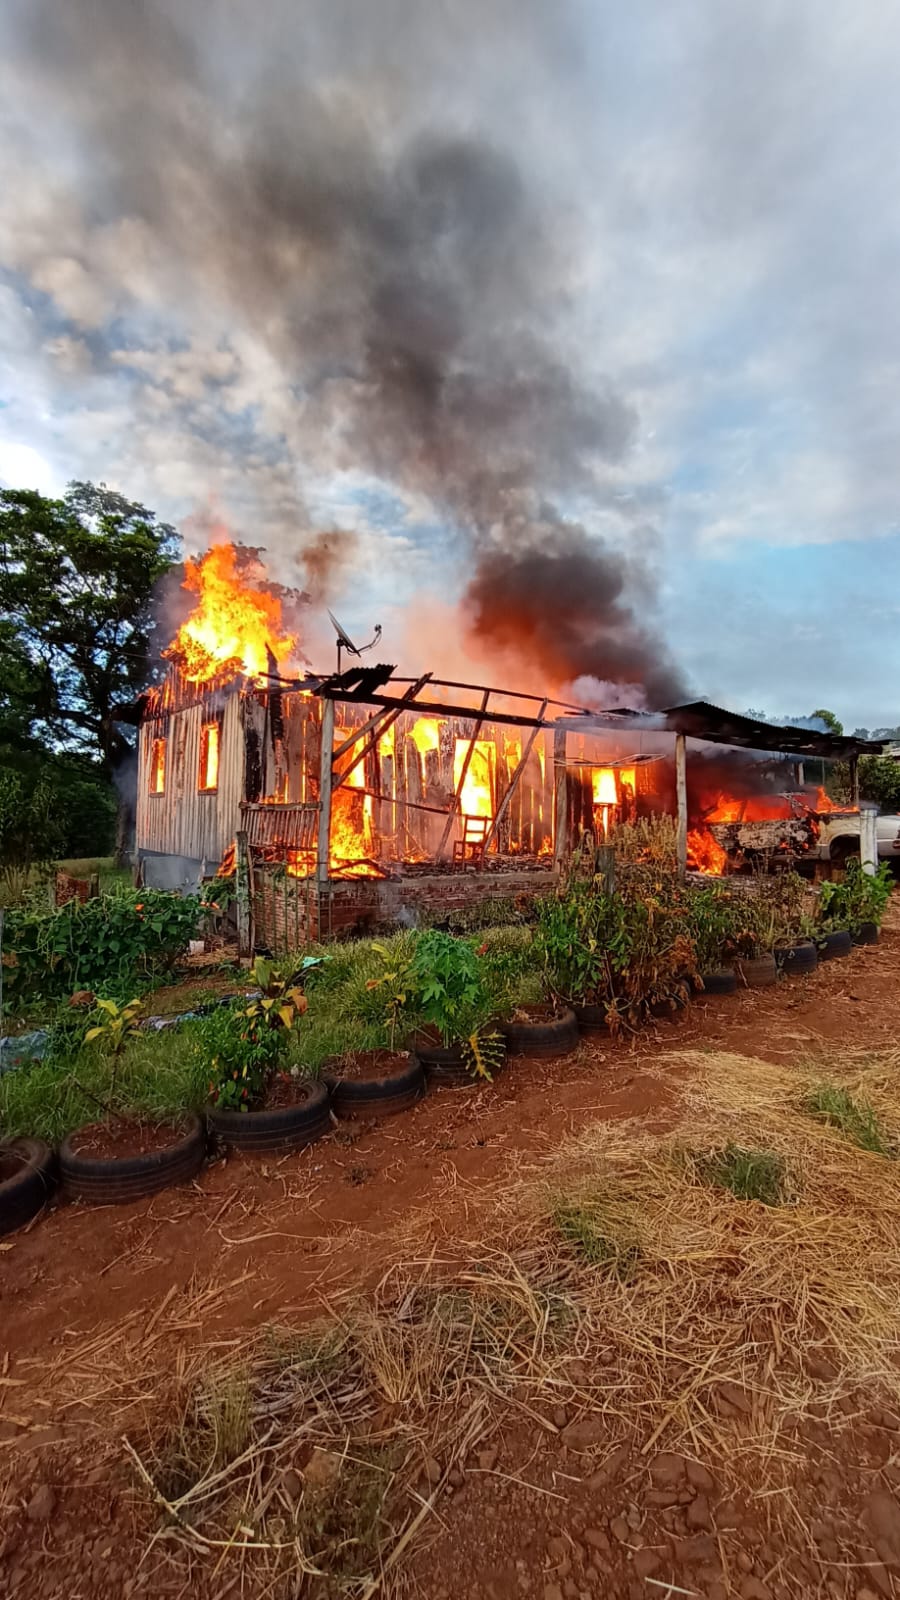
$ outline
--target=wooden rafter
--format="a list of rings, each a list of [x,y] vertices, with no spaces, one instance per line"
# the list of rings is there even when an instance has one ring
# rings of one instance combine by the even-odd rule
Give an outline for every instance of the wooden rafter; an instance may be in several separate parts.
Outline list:
[[[372,730],[364,745],[347,768],[341,772],[339,779],[333,782],[333,791],[344,786],[351,775],[407,707],[407,705],[430,678],[432,674],[426,674],[411,686],[406,695],[386,715],[384,707],[370,719],[366,724],[355,733],[353,738],[344,742],[338,751],[334,752],[332,758],[332,766],[341,753],[352,747],[368,730]]]

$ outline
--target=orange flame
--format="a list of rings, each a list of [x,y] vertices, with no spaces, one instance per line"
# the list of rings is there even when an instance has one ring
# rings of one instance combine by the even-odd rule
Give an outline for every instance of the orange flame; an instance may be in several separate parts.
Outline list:
[[[492,741],[476,740],[460,794],[460,810],[462,815],[491,818],[493,814],[493,795],[491,778],[494,747]],[[454,753],[454,786],[458,788],[470,743],[468,739],[456,739]]]
[[[839,809],[827,794],[822,786],[818,786],[815,800],[811,808],[818,813],[828,813]]]
[[[410,730],[410,735],[420,756],[421,774],[423,788],[427,780],[426,758],[428,751],[439,750],[440,730],[440,724],[437,719],[425,717],[418,717]]]
[[[287,659],[296,645],[296,639],[284,631],[281,601],[276,593],[260,586],[261,572],[245,563],[242,572],[235,547],[227,542],[213,545],[203,556],[186,561],[183,587],[198,597],[194,611],[178,632],[164,655],[176,662],[185,680],[202,684],[241,673],[249,677],[260,677],[268,671],[268,651],[279,664]]]
[[[214,721],[202,724],[200,732],[200,755],[198,783],[199,790],[208,792],[216,790],[218,783],[219,759],[219,737],[220,731],[218,722]]]
[[[610,806],[615,806],[618,800],[615,771],[611,768],[600,768],[593,771],[593,801],[595,805]]]
[[[687,861],[691,870],[705,874],[720,875],[724,872],[727,861],[727,854],[709,830],[689,830],[687,837]]]
[[[153,740],[151,755],[150,793],[158,795],[165,794],[166,758],[166,739],[161,737]]]

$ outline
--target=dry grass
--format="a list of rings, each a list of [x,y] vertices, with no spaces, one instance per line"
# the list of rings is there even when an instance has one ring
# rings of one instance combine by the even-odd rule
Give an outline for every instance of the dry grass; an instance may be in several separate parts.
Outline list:
[[[390,1584],[416,1539],[434,1524],[435,1506],[446,1474],[509,1415],[551,1434],[553,1406],[605,1418],[607,1440],[629,1436],[649,1460],[658,1448],[683,1448],[737,1483],[790,1485],[808,1418],[847,1424],[840,1401],[865,1393],[868,1405],[900,1403],[900,1196],[894,1163],[855,1144],[806,1109],[811,1088],[840,1072],[847,1091],[873,1108],[885,1127],[900,1126],[897,1061],[857,1056],[788,1069],[727,1054],[680,1055],[681,1100],[676,1125],[665,1142],[635,1124],[593,1124],[501,1194],[472,1243],[453,1242],[452,1258],[403,1259],[371,1295],[327,1304],[320,1327],[269,1330],[239,1347],[204,1351],[195,1345],[175,1363],[160,1336],[170,1318],[184,1330],[200,1325],[221,1291],[199,1289],[161,1309],[150,1327],[129,1326],[116,1353],[108,1340],[64,1375],[119,1419],[135,1474],[162,1514],[157,1534],[210,1579],[236,1563],[271,1595],[294,1593],[298,1573],[308,1575],[311,1594],[366,1600]],[[782,1205],[768,1205],[706,1181],[700,1154],[728,1148],[771,1154],[783,1179]]]

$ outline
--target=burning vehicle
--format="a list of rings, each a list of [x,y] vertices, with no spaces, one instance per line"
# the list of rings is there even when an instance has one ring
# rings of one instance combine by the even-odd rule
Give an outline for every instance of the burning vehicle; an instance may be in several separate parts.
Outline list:
[[[443,913],[485,897],[543,893],[575,841],[586,831],[603,843],[622,823],[665,811],[678,817],[681,868],[715,874],[746,869],[764,859],[793,860],[813,850],[827,796],[803,785],[798,766],[811,755],[854,762],[865,745],[808,730],[776,728],[698,702],[650,715],[621,709],[598,711],[516,690],[395,675],[393,665],[356,662],[328,675],[294,668],[299,648],[278,590],[253,571],[239,547],[219,543],[186,567],[185,586],[195,603],[165,652],[166,673],[133,710],[140,730],[136,843],[138,873],[150,885],[185,888],[235,867],[248,913],[240,941],[278,948],[438,907]]]

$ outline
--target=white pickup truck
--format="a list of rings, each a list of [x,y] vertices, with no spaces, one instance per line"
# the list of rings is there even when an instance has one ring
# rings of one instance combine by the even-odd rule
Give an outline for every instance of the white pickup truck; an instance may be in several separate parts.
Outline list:
[[[812,858],[843,866],[849,858],[859,854],[860,820],[857,811],[833,811],[825,813],[817,813],[819,828],[818,836],[809,853]],[[878,860],[900,860],[900,815],[878,815],[876,820]]]

